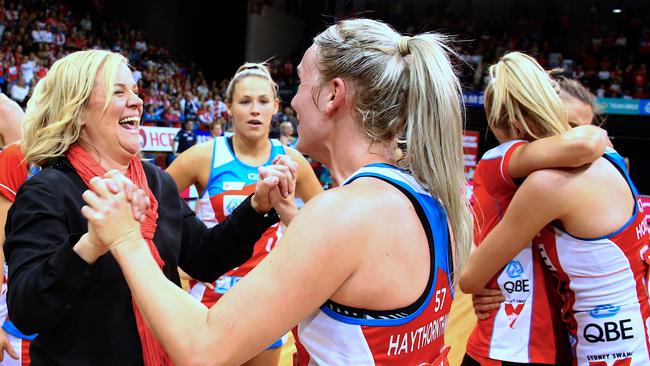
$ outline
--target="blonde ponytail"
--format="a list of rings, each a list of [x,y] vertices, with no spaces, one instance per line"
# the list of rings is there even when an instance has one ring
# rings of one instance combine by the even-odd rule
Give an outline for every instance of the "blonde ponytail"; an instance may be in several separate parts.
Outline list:
[[[464,192],[466,184],[462,143],[463,117],[462,91],[459,80],[450,62],[448,55],[453,53],[445,43],[442,36],[434,34],[422,34],[409,40],[410,61],[409,84],[407,98],[407,156],[411,171],[419,181],[424,182],[432,194],[442,201],[447,213],[454,238],[454,271],[458,278],[459,271],[468,255],[473,238],[472,222],[468,205]]]
[[[443,203],[449,219],[454,241],[452,250],[455,279],[459,274],[472,243],[472,225],[469,207],[464,193],[465,189],[462,143],[463,113],[460,83],[448,56],[454,52],[445,44],[444,36],[436,34],[424,34],[411,37],[402,36],[384,23],[367,19],[344,20],[330,27],[313,40],[318,47],[317,58],[321,81],[326,81],[338,77],[360,87],[354,88],[357,114],[366,134],[374,141],[390,142],[405,135],[407,148],[403,166],[435,196]]]

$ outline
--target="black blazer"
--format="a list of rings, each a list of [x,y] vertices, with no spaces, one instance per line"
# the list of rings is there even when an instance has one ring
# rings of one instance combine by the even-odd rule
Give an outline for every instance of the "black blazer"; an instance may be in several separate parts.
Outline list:
[[[61,158],[54,161],[22,186],[9,212],[5,229],[6,239],[4,248],[9,270],[8,306],[10,319],[24,334],[40,333],[30,346],[31,365],[142,365],[142,351],[133,311],[132,300],[128,286],[117,263],[109,252],[92,265],[87,264],[72,249],[82,235],[87,232],[87,221],[79,212],[84,203],[81,195],[87,188],[67,159]],[[180,286],[177,265],[194,278],[207,282],[213,282],[223,273],[245,262],[252,254],[254,244],[268,227],[277,221],[277,215],[266,216],[257,214],[250,205],[250,198],[243,202],[228,219],[208,230],[179,196],[176,185],[169,175],[150,164],[143,162],[149,185],[159,204],[157,226],[154,241],[165,263],[163,271],[167,278]]]

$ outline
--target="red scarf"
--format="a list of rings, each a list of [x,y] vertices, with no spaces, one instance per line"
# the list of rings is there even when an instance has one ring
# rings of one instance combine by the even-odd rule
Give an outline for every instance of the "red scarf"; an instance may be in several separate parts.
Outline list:
[[[151,206],[145,215],[145,219],[141,226],[141,233],[147,244],[155,261],[162,270],[164,263],[153,241],[154,234],[156,229],[158,215],[157,211],[158,205],[157,201],[150,189],[147,180],[142,164],[138,156],[134,156],[131,160],[125,175],[138,187],[144,190],[148,195],[150,200]],[[138,308],[134,299],[132,298],[133,309],[142,346],[143,357],[145,366],[154,366],[173,365],[172,361],[160,345],[147,325],[144,318]],[[85,150],[79,144],[72,144],[67,153],[67,157],[86,185],[90,187],[89,180],[96,176],[103,177],[107,171]]]

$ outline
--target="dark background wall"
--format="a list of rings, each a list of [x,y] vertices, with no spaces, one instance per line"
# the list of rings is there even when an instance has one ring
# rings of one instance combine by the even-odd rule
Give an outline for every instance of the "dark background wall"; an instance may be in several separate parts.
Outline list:
[[[104,2],[103,16],[108,19],[115,20],[123,19],[134,28],[144,30],[152,39],[168,45],[172,51],[187,63],[194,62],[208,79],[220,79],[230,77],[244,60],[247,12],[247,0],[226,1],[172,0],[109,0]],[[88,1],[77,0],[80,6],[89,7]]]

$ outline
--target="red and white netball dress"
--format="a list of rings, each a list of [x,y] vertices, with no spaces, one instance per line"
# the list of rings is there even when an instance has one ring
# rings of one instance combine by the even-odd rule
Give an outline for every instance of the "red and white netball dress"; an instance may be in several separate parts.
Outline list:
[[[540,249],[548,267],[556,274],[560,281],[560,290],[563,301],[563,319],[568,325],[577,365],[609,366],[650,365],[650,350],[648,338],[650,312],[647,282],[649,257],[650,253],[648,249],[650,238],[649,231],[637,191],[629,176],[622,157],[611,148],[607,148],[603,157],[613,164],[625,178],[637,202],[633,210],[632,216],[625,225],[611,234],[596,238],[579,238],[568,233],[559,225],[550,226],[542,233]]]
[[[14,203],[18,189],[28,178],[28,170],[19,143],[13,143],[0,151],[0,195],[9,201]],[[0,321],[10,343],[13,348],[19,356],[18,360],[13,359],[5,351],[3,360],[0,365],[5,366],[22,366],[30,364],[29,351],[30,341],[34,339],[37,335],[26,335],[19,331],[7,317],[7,309],[6,298],[8,275],[8,269],[6,263],[3,263],[4,279],[0,296]],[[38,170],[34,169],[29,174],[33,174]]]
[[[258,167],[245,164],[236,157],[232,148],[231,141],[226,137],[220,136],[213,139],[213,151],[210,176],[204,192],[200,195],[209,195],[213,211],[218,222],[222,222],[249,195],[255,192],[256,184],[259,178]],[[190,281],[190,294],[208,307],[210,307],[244,276],[254,268],[273,248],[281,235],[281,227],[279,223],[270,227],[255,244],[252,257],[242,265],[228,272],[219,278],[214,284],[214,290],[210,289],[200,282]],[[271,165],[273,160],[277,155],[286,153],[280,141],[273,139],[269,158],[263,165]],[[286,341],[280,340],[270,347],[277,348]]]
[[[568,339],[560,318],[560,300],[556,293],[557,281],[551,274],[544,270],[543,262],[538,251],[530,243],[520,252],[488,283],[487,288],[499,289],[506,299],[497,310],[491,311],[489,319],[478,322],[468,340],[466,351],[469,356],[484,366],[501,365],[501,361],[520,363],[556,364],[570,361],[571,357]],[[487,235],[501,220],[518,187],[508,172],[508,166],[512,152],[527,142],[519,140],[504,143],[486,152],[475,169],[472,205],[475,214],[474,235],[475,241],[478,246]]]
[[[355,172],[344,184],[348,184],[359,177],[373,177],[385,181],[399,189],[408,197],[415,209],[427,235],[432,265],[427,286],[418,300],[406,308],[384,311],[375,311],[348,307],[329,300],[314,313],[299,323],[297,328],[298,350],[297,362],[301,365],[449,365],[446,358],[448,351],[444,344],[444,332],[446,328],[452,300],[451,264],[450,243],[446,213],[440,202],[432,196],[408,173],[387,164],[371,164]]]

